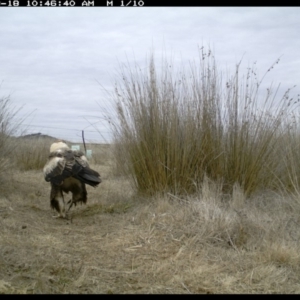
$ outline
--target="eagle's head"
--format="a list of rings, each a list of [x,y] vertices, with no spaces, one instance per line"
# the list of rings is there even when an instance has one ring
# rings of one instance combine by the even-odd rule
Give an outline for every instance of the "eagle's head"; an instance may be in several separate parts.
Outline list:
[[[62,140],[57,140],[57,141],[53,143],[50,147],[50,153],[58,150],[59,149],[65,149],[69,150],[70,149],[66,143]]]

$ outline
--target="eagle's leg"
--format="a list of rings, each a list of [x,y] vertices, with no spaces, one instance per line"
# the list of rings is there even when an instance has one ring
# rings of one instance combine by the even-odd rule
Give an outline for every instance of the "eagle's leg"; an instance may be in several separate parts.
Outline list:
[[[52,216],[55,218],[66,218],[65,205],[63,194],[63,193],[60,187],[53,184],[52,185],[52,186],[50,198],[50,203],[51,207],[57,211],[59,213],[58,216]]]
[[[72,199],[71,199],[66,203],[70,205],[69,206],[67,210],[67,214],[73,205],[74,204]]]

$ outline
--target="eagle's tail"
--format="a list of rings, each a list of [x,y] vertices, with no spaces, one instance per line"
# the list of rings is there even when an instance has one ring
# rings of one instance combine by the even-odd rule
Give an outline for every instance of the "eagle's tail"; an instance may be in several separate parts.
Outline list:
[[[77,174],[78,179],[87,184],[94,187],[98,186],[102,181],[99,173],[89,168],[84,168],[82,171]]]

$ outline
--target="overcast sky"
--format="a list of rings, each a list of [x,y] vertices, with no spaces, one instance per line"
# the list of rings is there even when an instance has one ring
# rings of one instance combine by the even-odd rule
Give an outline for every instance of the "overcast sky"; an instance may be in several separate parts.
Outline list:
[[[74,8],[16,8],[0,7],[0,97],[10,95],[15,106],[23,106],[20,116],[33,112],[23,123],[28,124],[27,133],[39,132],[75,142],[81,140],[81,130],[85,130],[86,142],[100,142],[109,141],[109,131],[103,118],[104,111],[110,108],[110,98],[103,91],[103,87],[108,91],[112,90],[119,63],[137,61],[141,67],[146,66],[146,57],[153,47],[157,57],[163,53],[177,59],[192,60],[198,57],[198,46],[209,45],[213,48],[218,65],[231,68],[243,57],[243,71],[256,60],[261,76],[281,56],[280,62],[264,81],[280,83],[284,89],[297,85],[294,93],[300,93],[300,7],[245,7],[168,7],[118,8],[114,7]],[[94,126],[101,132],[102,136],[97,132]]]

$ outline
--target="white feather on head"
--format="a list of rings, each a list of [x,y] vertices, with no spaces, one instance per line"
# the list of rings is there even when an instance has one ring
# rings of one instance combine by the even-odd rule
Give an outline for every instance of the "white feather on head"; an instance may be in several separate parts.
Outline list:
[[[69,150],[70,149],[67,144],[63,141],[61,140],[59,140],[55,142],[50,146],[50,153],[56,151],[60,149],[65,149]]]

